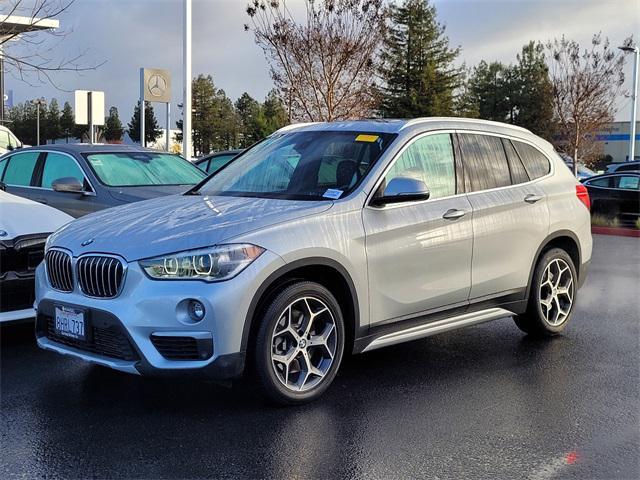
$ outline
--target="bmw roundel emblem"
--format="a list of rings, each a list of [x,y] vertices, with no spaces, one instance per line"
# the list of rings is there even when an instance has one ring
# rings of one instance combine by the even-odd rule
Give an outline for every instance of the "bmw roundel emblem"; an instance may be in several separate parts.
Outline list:
[[[95,238],[91,238],[86,240],[81,243],[81,246],[86,246],[92,243],[93,243],[94,239]]]
[[[7,232],[4,230],[0,230],[0,237],[4,237],[8,236],[8,232]]]

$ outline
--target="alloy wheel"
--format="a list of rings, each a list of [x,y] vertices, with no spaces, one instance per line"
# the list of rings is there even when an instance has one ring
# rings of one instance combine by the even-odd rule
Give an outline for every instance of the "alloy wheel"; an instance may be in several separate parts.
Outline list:
[[[547,266],[543,274],[540,286],[540,305],[545,321],[550,325],[555,327],[560,325],[567,319],[572,307],[574,295],[574,283],[572,270],[566,262],[560,258],[554,258]]]
[[[325,303],[317,297],[305,296],[294,301],[288,305],[280,315],[272,334],[271,362],[276,375],[281,384],[291,391],[302,392],[309,390],[320,384],[330,370],[333,363],[337,347],[337,331],[334,317],[331,311]]]

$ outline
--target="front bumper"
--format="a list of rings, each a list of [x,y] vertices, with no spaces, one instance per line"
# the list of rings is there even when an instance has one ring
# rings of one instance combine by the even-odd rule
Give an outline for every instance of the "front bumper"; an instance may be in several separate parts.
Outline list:
[[[90,298],[82,294],[77,284],[71,293],[60,292],[51,288],[46,278],[45,268],[41,264],[36,273],[36,303],[37,313],[36,330],[38,345],[43,348],[129,373],[160,376],[173,375],[187,375],[222,380],[238,377],[243,373],[245,353],[242,344],[246,316],[253,296],[263,281],[285,262],[278,256],[267,250],[239,275],[228,281],[216,283],[197,281],[164,281],[152,280],[143,273],[136,262],[129,263],[123,289],[115,299]],[[53,326],[48,326],[55,315],[55,304],[80,308],[87,312],[87,322],[92,343],[72,342],[53,334]],[[202,352],[210,345],[211,350],[205,359],[178,360],[164,356],[156,338],[191,338]],[[184,303],[190,299],[201,301],[206,311],[204,319],[196,323],[190,322],[185,313]]]

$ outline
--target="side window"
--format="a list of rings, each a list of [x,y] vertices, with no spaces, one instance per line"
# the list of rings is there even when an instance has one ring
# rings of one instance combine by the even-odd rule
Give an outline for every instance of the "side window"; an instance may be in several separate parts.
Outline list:
[[[586,184],[590,186],[609,188],[610,187],[610,183],[611,177],[601,177],[603,178],[599,178],[587,181]]]
[[[207,173],[211,173],[216,172],[229,163],[236,155],[224,155],[222,156],[215,157],[210,160],[208,165],[206,169]]]
[[[538,150],[532,146],[522,142],[516,141],[512,142],[520,157],[528,173],[529,177],[533,180],[544,176],[550,172],[550,164],[548,159]]]
[[[423,181],[430,190],[430,198],[441,198],[455,194],[456,183],[454,153],[450,134],[434,134],[417,139],[405,150],[395,162],[385,177],[385,184],[397,177],[412,177]]]
[[[530,179],[524,166],[514,147],[510,140],[502,138],[502,140],[505,150],[511,174],[512,184],[518,184],[528,182]]]
[[[461,152],[465,168],[465,183],[467,191],[478,191],[507,186],[511,185],[510,173],[505,152],[500,138],[486,135],[462,133],[458,134]]]
[[[8,162],[8,157],[4,157],[6,158],[0,159],[0,179],[2,179],[4,171],[4,170]]]
[[[630,165],[625,165],[621,166],[616,170],[617,172],[624,171],[629,171],[636,170],[640,169],[640,166],[637,164],[632,164]]]
[[[32,176],[40,153],[38,152],[24,152],[13,155],[8,159],[8,163],[3,176],[3,180],[7,185],[26,186],[30,186]]]
[[[82,184],[84,181],[84,176],[82,171],[75,161],[69,156],[57,153],[47,153],[42,174],[42,179],[41,186],[44,188],[51,188],[54,181],[64,177],[72,177],[77,179]]]
[[[640,176],[620,176],[616,178],[616,187],[620,189],[633,190],[639,190]]]

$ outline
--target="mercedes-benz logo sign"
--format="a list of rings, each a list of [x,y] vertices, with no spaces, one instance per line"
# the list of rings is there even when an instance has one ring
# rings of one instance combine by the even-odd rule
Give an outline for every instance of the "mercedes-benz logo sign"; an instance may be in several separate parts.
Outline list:
[[[86,240],[81,243],[81,246],[86,246],[92,243],[93,243],[94,239],[95,238],[91,238]]]
[[[167,82],[165,78],[158,74],[155,74],[150,77],[148,82],[147,87],[152,96],[157,97],[161,97],[165,93],[167,86]]]

